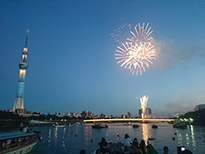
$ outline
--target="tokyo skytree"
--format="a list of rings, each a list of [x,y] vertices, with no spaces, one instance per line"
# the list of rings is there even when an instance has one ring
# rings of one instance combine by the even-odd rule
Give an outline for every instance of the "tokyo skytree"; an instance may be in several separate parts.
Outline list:
[[[16,97],[13,108],[13,112],[16,112],[16,110],[20,110],[18,112],[22,113],[23,111],[24,113],[24,90],[25,78],[27,67],[28,69],[27,58],[28,53],[27,50],[28,50],[27,46],[28,36],[29,30],[27,30],[25,45],[25,46],[22,53],[22,60],[19,64],[19,70],[20,68],[19,74],[18,87],[16,95]]]

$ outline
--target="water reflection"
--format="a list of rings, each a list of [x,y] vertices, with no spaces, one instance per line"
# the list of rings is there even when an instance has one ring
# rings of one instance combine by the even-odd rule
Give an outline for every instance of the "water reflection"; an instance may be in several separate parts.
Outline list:
[[[143,124],[141,125],[142,127],[142,137],[145,141],[145,143],[148,139],[148,132],[149,134],[148,130],[149,132],[148,128],[149,129],[147,124]]]
[[[56,135],[54,135],[57,140],[58,131],[58,127],[57,126],[54,130],[54,134]]]
[[[88,144],[92,136],[92,129],[90,125],[88,125],[84,126],[84,127],[83,131],[84,130],[83,134],[85,139],[85,143]]]
[[[48,134],[48,141],[50,147],[51,137],[51,129],[49,129]]]
[[[191,125],[186,128],[188,129],[179,129],[177,130],[178,146],[183,146],[190,147],[194,150],[196,149],[196,145],[195,134],[194,132],[198,131],[193,129],[196,128],[192,126],[194,125]]]
[[[158,124],[158,129],[152,129],[152,124],[138,124],[141,126],[138,128],[133,128],[129,126],[125,126],[121,123],[118,124],[109,124],[107,129],[99,129],[101,130],[92,129],[91,124],[87,125],[77,125],[75,124],[71,126],[61,127],[57,128],[45,126],[38,127],[32,129],[37,130],[41,130],[44,140],[36,145],[30,154],[46,153],[50,154],[65,153],[71,154],[75,153],[79,153],[80,150],[85,149],[87,153],[91,153],[98,148],[98,143],[101,139],[103,137],[114,142],[123,140],[125,134],[128,133],[131,138],[137,137],[138,140],[144,139],[146,141],[151,137],[157,139],[153,141],[152,144],[159,153],[163,153],[163,146],[167,145],[170,149],[170,153],[176,153],[177,146],[184,146],[188,149],[195,153],[200,154],[205,153],[205,128],[197,126],[190,126],[185,129],[175,129],[170,125],[162,123],[163,124]],[[175,136],[175,140],[171,139]],[[117,132],[119,135],[118,137]],[[93,141],[90,140],[93,139]]]
[[[196,144],[194,134],[194,129],[193,125],[190,125],[190,131],[191,133],[192,145],[195,150]]]

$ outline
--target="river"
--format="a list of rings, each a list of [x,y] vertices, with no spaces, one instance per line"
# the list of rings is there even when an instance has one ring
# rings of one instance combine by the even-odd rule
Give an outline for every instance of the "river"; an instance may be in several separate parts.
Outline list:
[[[86,150],[86,154],[90,154],[98,148],[98,144],[103,136],[106,140],[110,140],[114,142],[122,141],[124,137],[124,134],[128,133],[131,139],[137,138],[139,142],[143,138],[146,142],[148,138],[156,138],[151,143],[159,154],[163,154],[163,147],[166,146],[169,148],[169,154],[177,154],[177,146],[185,146],[185,148],[190,150],[194,154],[205,154],[205,127],[189,125],[186,129],[179,129],[173,128],[171,124],[163,123],[157,123],[159,129],[153,129],[151,124],[138,124],[141,126],[138,128],[134,128],[128,125],[126,126],[121,123],[116,123],[112,124],[108,124],[108,128],[100,129],[92,129],[91,124],[74,124],[70,126],[55,128],[51,126],[44,126],[32,127],[33,130],[40,130],[42,133],[43,141],[38,143],[32,150],[29,154],[79,154],[82,149]],[[117,134],[117,133],[119,133],[119,138]]]

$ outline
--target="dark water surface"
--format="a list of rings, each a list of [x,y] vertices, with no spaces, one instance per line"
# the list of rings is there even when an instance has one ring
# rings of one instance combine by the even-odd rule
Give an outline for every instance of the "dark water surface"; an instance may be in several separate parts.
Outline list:
[[[51,126],[47,126],[33,127],[32,130],[40,130],[44,139],[42,142],[38,142],[37,144],[29,154],[79,154],[80,150],[85,149],[87,154],[91,154],[98,148],[98,144],[104,136],[106,140],[110,140],[114,142],[121,141],[123,140],[124,134],[128,133],[131,139],[134,139],[136,136],[139,142],[142,139],[146,140],[151,137],[156,139],[151,143],[155,148],[159,154],[163,154],[163,147],[166,146],[169,148],[169,154],[173,154],[173,153],[177,154],[177,146],[184,146],[195,154],[205,154],[205,127],[195,126],[190,126],[185,129],[177,129],[172,127],[172,125],[165,123],[158,123],[158,129],[152,129],[152,124],[138,124],[141,126],[138,128],[132,128],[132,126],[125,126],[121,123],[117,123],[113,124],[108,124],[108,128],[98,130],[96,129],[92,129],[91,124],[75,124],[70,126],[55,128]],[[117,133],[119,133],[119,137],[117,137]],[[175,140],[172,140],[174,136]],[[90,140],[93,139],[93,142]]]

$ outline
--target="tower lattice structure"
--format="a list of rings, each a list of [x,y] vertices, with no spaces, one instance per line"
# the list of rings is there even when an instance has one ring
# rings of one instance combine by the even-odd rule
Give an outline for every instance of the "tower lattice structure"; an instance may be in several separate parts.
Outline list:
[[[13,110],[15,113],[18,109],[18,113],[19,111],[20,113],[25,111],[24,108],[24,95],[25,79],[26,71],[28,67],[27,60],[28,50],[27,46],[28,36],[29,30],[27,30],[25,45],[25,46],[22,53],[22,60],[19,64],[19,70],[20,68],[19,74],[18,87],[15,100],[13,108]]]

